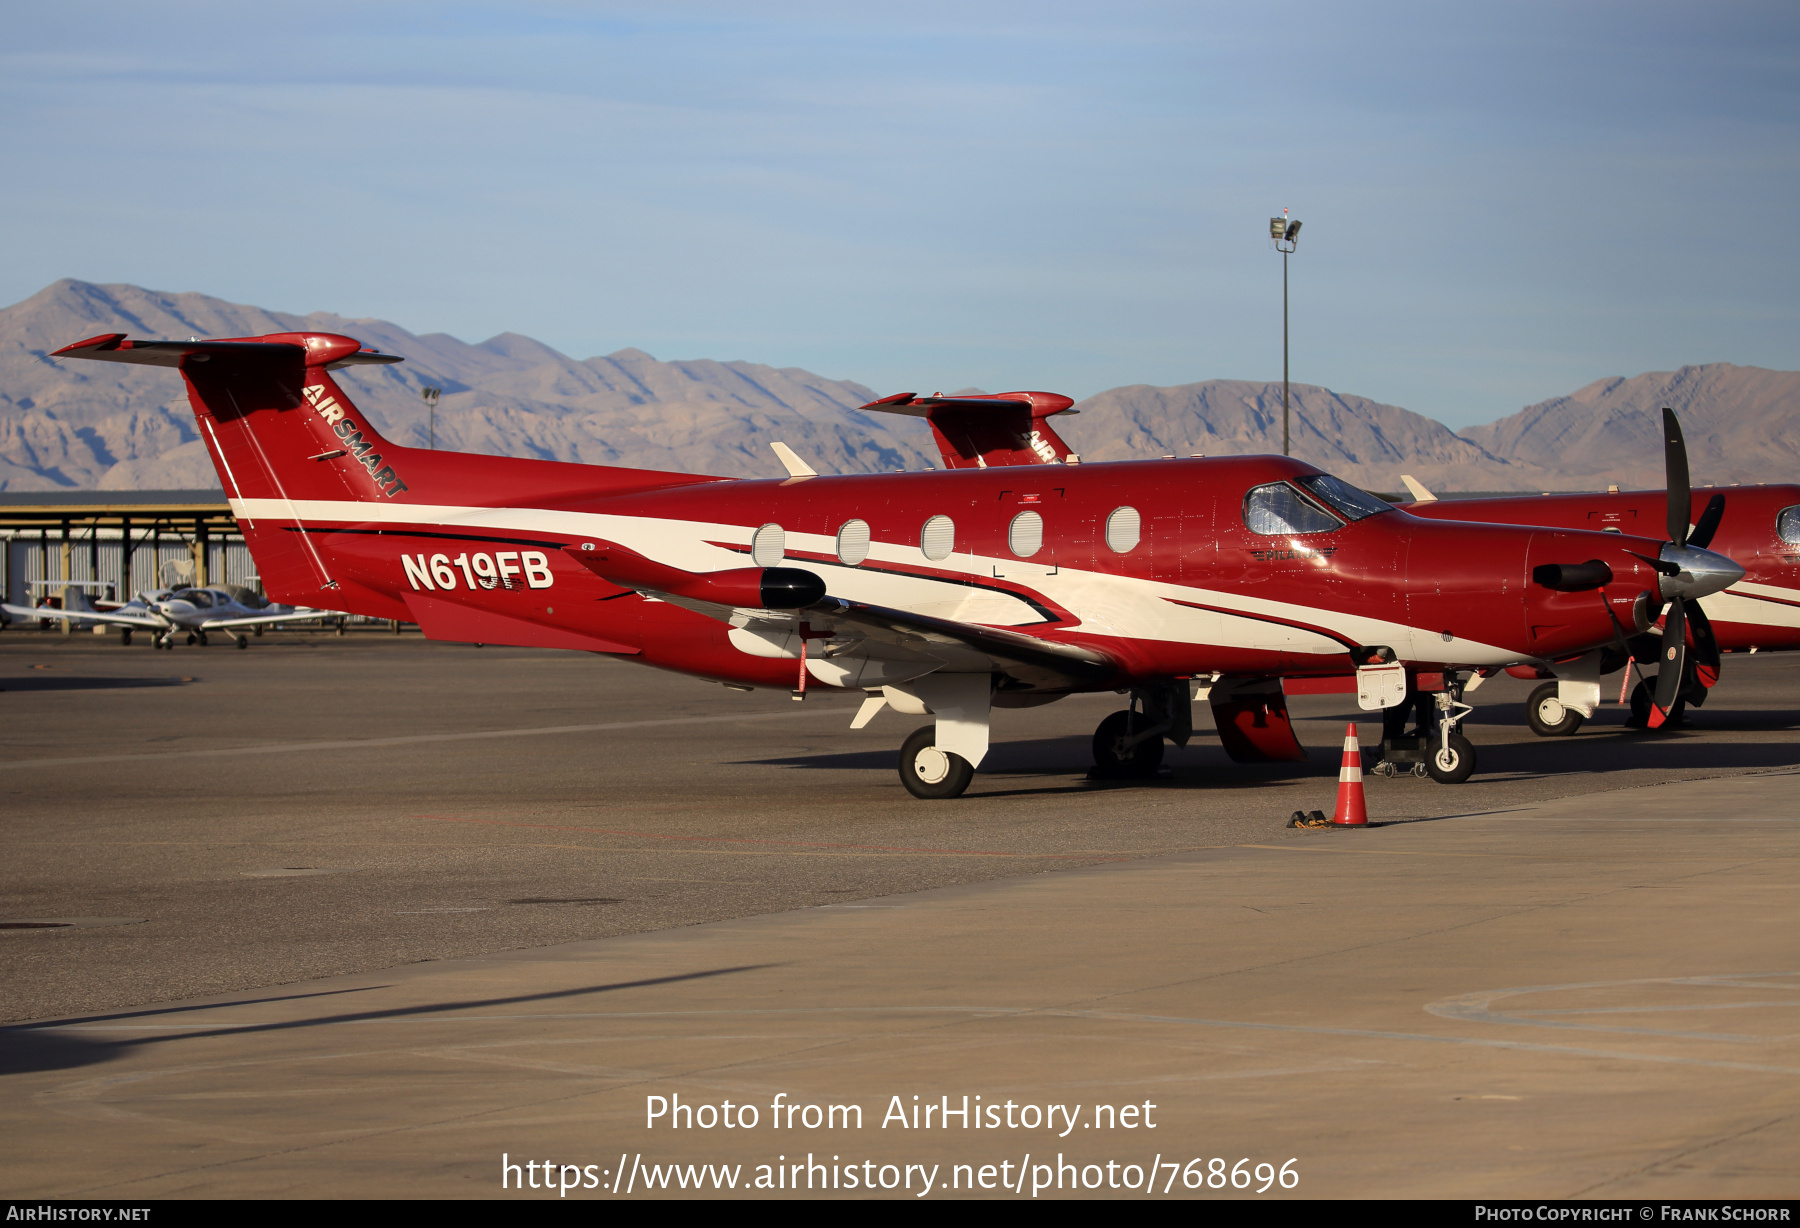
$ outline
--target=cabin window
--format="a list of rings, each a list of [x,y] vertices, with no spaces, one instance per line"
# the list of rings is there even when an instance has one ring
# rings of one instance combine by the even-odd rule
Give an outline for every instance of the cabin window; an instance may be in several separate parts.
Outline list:
[[[1392,510],[1392,505],[1381,499],[1328,474],[1311,474],[1294,479],[1299,485],[1348,520],[1353,522],[1375,514]]]
[[[954,524],[950,517],[937,514],[926,521],[921,532],[921,549],[927,560],[940,561],[952,554],[954,546]]]
[[[853,519],[844,523],[838,532],[836,540],[837,556],[842,563],[851,566],[857,566],[867,558],[870,549],[871,533],[867,523],[859,519]]]
[[[1116,553],[1128,553],[1138,545],[1141,535],[1141,518],[1137,509],[1129,506],[1122,506],[1112,511],[1107,518],[1105,526],[1105,540],[1108,547]]]
[[[212,594],[202,589],[194,589],[183,595],[195,608],[210,608],[213,604]]]
[[[1033,511],[1025,511],[1016,516],[1011,523],[1008,534],[1008,545],[1012,553],[1019,558],[1030,558],[1041,549],[1043,542],[1043,521],[1041,515]]]
[[[771,523],[758,527],[753,536],[751,546],[752,559],[758,567],[774,567],[781,563],[785,555],[785,532],[780,525]]]
[[[1791,544],[1800,544],[1800,505],[1782,509],[1777,518],[1777,534],[1783,542]]]
[[[1333,531],[1341,526],[1338,520],[1287,483],[1272,483],[1251,489],[1245,497],[1243,515],[1245,524],[1252,532],[1263,535],[1303,535]]]

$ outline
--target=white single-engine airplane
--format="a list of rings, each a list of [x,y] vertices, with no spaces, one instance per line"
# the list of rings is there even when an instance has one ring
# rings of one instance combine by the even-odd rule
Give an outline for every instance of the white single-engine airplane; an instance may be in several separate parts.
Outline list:
[[[338,611],[270,604],[259,607],[250,604],[248,591],[233,591],[233,586],[188,587],[175,590],[159,589],[140,593],[134,600],[114,610],[97,610],[81,589],[70,586],[63,591],[63,608],[0,605],[10,619],[56,619],[120,627],[122,644],[129,644],[132,630],[141,629],[153,633],[152,647],[171,649],[176,632],[187,632],[187,643],[206,645],[208,631],[225,631],[241,650],[249,645],[245,630],[282,623],[348,617]]]

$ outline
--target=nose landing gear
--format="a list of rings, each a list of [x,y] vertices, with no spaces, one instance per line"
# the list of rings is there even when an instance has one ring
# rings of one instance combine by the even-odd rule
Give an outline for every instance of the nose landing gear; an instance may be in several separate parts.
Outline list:
[[[1387,737],[1382,744],[1382,761],[1372,770],[1386,777],[1394,776],[1409,768],[1415,776],[1428,777],[1442,784],[1457,784],[1466,781],[1476,768],[1475,748],[1460,732],[1460,721],[1474,706],[1462,702],[1463,680],[1460,675],[1448,670],[1444,677],[1445,689],[1436,695],[1437,718],[1435,732],[1415,737]]]

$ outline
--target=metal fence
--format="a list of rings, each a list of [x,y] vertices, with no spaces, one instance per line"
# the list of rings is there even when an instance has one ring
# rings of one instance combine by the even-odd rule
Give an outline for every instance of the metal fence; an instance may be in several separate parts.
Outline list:
[[[4,557],[5,592],[7,603],[28,607],[72,584],[86,590],[93,599],[125,601],[146,590],[201,584],[232,584],[262,591],[254,560],[241,537],[213,535],[202,544],[166,530],[131,530],[129,581],[125,569],[127,544],[117,528],[77,528],[65,539],[59,525],[44,528],[0,531],[0,551]],[[386,622],[380,619],[352,616],[350,623]]]

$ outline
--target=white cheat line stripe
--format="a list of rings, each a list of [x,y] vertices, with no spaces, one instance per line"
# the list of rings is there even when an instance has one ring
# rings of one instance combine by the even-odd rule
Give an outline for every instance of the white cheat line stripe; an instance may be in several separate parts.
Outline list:
[[[663,518],[531,508],[304,500],[232,499],[233,513],[246,517],[305,522],[369,523],[449,527],[572,537],[597,537],[647,552],[646,535],[677,554],[696,545],[701,535],[749,544],[752,526]],[[1071,567],[1066,574],[1125,588],[1144,601],[1199,599],[1242,613],[1231,616],[1313,623],[1359,643],[1425,644],[1438,639],[1438,632],[1375,619],[1240,595],[1086,571]],[[1509,664],[1523,659],[1518,652],[1473,640],[1459,642],[1460,664],[1485,666]],[[956,568],[974,576],[985,576],[993,560],[965,553],[954,557]],[[899,555],[896,546],[879,544],[871,557]],[[817,538],[821,549],[835,549],[829,538]],[[795,539],[818,536],[795,533]]]

